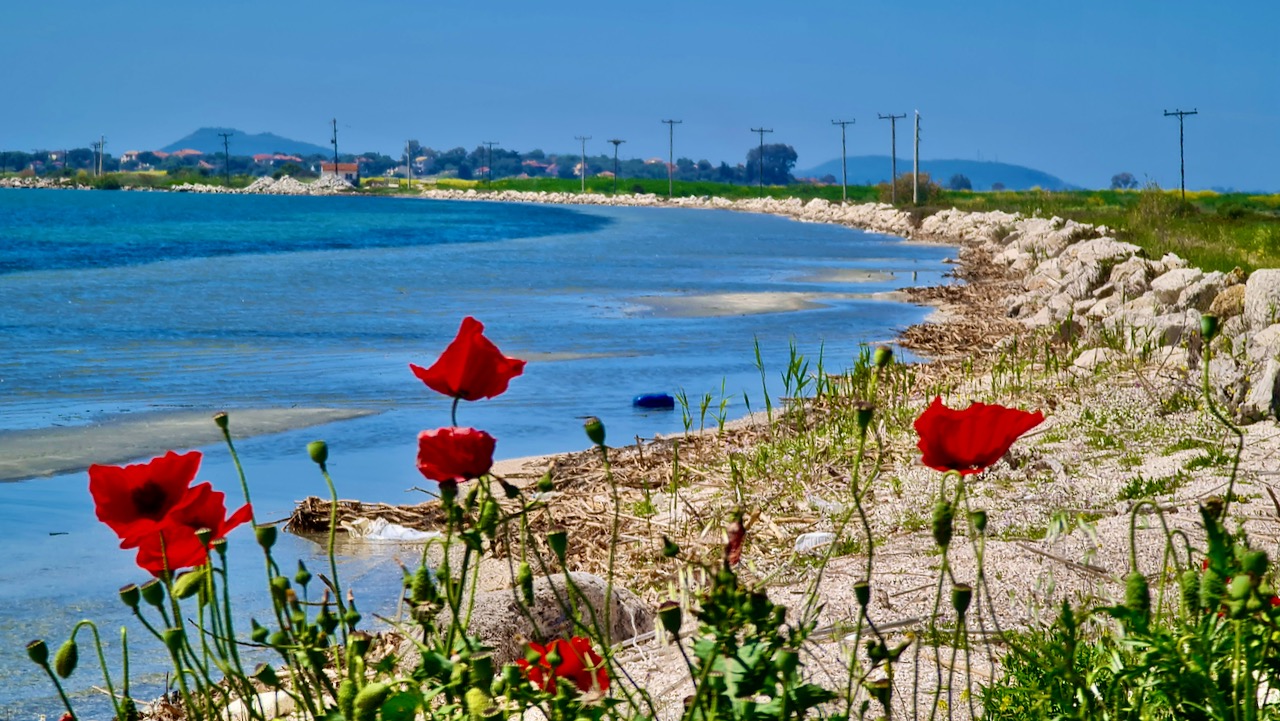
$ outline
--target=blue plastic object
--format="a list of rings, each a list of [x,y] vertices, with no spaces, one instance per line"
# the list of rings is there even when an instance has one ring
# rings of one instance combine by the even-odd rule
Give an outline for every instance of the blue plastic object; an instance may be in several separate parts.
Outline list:
[[[673,409],[675,406],[675,400],[670,394],[664,393],[650,393],[636,396],[633,400],[633,406],[637,408],[652,409]]]

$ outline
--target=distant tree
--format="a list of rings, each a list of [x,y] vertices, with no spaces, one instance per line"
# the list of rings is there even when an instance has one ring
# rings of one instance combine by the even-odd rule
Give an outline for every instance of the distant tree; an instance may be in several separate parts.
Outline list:
[[[821,183],[830,185],[838,182],[833,174],[828,173],[820,178],[819,181]]]
[[[712,172],[713,168],[712,164],[706,159],[702,159],[697,162],[697,169],[700,174]]]
[[[557,177],[564,179],[569,179],[577,177],[576,165],[579,161],[567,156],[559,156],[556,158],[557,172]]]
[[[1002,191],[1006,189],[1005,183],[1000,182],[996,182],[992,184],[991,189],[993,191]]]
[[[916,180],[911,173],[901,173],[895,181],[897,200],[899,204],[907,204],[912,203]],[[940,192],[941,188],[938,184],[932,181],[929,174],[925,172],[920,172],[918,180],[918,188],[919,200],[921,204],[926,204]],[[895,193],[895,189],[888,183],[881,183],[877,186],[881,202],[891,202]]]
[[[798,155],[792,146],[781,144],[765,144],[762,149],[758,146],[752,147],[747,154],[746,171],[746,179],[749,184],[759,182],[758,174],[763,171],[763,183],[773,185],[785,185],[794,181],[791,171],[795,165]],[[763,148],[763,168],[761,169],[761,152]]]
[[[1114,190],[1119,189],[1132,189],[1137,188],[1139,184],[1136,178],[1130,172],[1123,172],[1112,176],[1110,188]]]
[[[457,178],[464,180],[469,180],[473,178],[473,169],[471,165],[466,162],[463,162],[457,166]]]
[[[947,188],[951,190],[972,190],[972,183],[965,175],[957,173],[952,176],[948,181]]]

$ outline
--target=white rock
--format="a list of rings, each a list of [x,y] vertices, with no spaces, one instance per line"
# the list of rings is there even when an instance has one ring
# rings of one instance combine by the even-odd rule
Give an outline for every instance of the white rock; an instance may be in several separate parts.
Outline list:
[[[1251,274],[1246,284],[1244,307],[1245,321],[1252,330],[1259,330],[1265,328],[1280,320],[1280,269],[1258,269]]]
[[[1263,366],[1261,371],[1252,378],[1249,389],[1239,410],[1240,420],[1247,422],[1261,420],[1269,416],[1277,416],[1277,407],[1280,407],[1280,360],[1270,357]]]
[[[1251,364],[1260,365],[1266,361],[1280,357],[1280,322],[1267,327],[1262,330],[1252,334],[1248,341],[1246,348],[1247,358]]]
[[[1187,287],[1200,280],[1204,275],[1202,271],[1197,268],[1184,268],[1167,271],[1151,282],[1151,291],[1161,303],[1170,306],[1176,305],[1180,296]]]

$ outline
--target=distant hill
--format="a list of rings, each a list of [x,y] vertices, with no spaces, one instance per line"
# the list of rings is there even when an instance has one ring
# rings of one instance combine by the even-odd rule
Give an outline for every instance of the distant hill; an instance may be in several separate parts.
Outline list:
[[[974,190],[989,190],[994,183],[1002,183],[1007,190],[1024,190],[1036,187],[1048,190],[1068,190],[1076,187],[1051,174],[1027,167],[997,162],[953,159],[955,160],[920,160],[921,171],[928,173],[934,181],[944,186],[953,175],[962,174],[969,179]],[[848,183],[861,185],[888,182],[891,171],[891,160],[889,156],[849,156],[848,161]],[[841,159],[835,158],[816,167],[794,172],[795,177],[821,178],[829,173],[839,181],[841,175]],[[911,158],[898,157],[898,174],[911,172],[912,167]]]
[[[332,148],[286,138],[270,133],[249,134],[235,129],[210,127],[200,129],[159,149],[165,152],[172,152],[183,149],[192,149],[207,153],[220,153],[224,150],[223,139],[218,133],[233,133],[229,139],[231,154],[243,156],[270,153],[279,153],[305,156],[313,154],[331,154]]]

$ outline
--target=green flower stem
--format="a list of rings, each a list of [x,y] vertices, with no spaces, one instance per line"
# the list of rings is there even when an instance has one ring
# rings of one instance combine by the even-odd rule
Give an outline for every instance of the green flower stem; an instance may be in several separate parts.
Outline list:
[[[461,397],[455,396],[452,401],[451,410],[451,425],[454,427],[458,427],[457,416],[457,412]]]
[[[64,690],[57,676],[53,671],[49,664],[45,662],[42,666],[54,685],[61,700],[69,715],[72,717],[73,721],[78,718],[73,709],[69,699]]]
[[[130,669],[127,638],[127,627],[121,626],[120,633],[122,664],[122,695],[126,705],[130,697]],[[127,721],[123,716],[119,721]]]
[[[335,550],[337,523],[338,498],[335,486],[330,475],[327,470],[327,464],[320,462],[319,467],[330,493],[330,518],[327,551],[331,574],[331,582],[335,596],[335,603],[340,616],[345,616],[346,610],[342,597],[340,581],[337,568]],[[338,625],[342,641],[342,645],[346,645],[347,639],[346,620]]]
[[[248,504],[252,507],[247,477],[234,446],[228,427],[219,424],[230,455],[237,472],[246,504]],[[251,528],[256,531],[257,526],[255,513],[251,513],[250,518]]]
[[[614,573],[616,558],[616,552],[620,530],[620,507],[621,503],[616,481],[613,475],[607,446],[602,443],[598,445],[600,451],[607,481],[610,488],[613,507],[613,513],[606,576],[606,584],[604,604],[605,628],[608,635],[601,638],[608,638],[612,645],[612,610]]]
[[[73,628],[70,638],[74,640],[80,628],[87,625],[93,634],[94,646],[100,665],[107,691],[111,699],[117,719],[123,720],[122,708],[114,690],[102,646],[97,625],[91,620],[86,619],[78,622]]]

